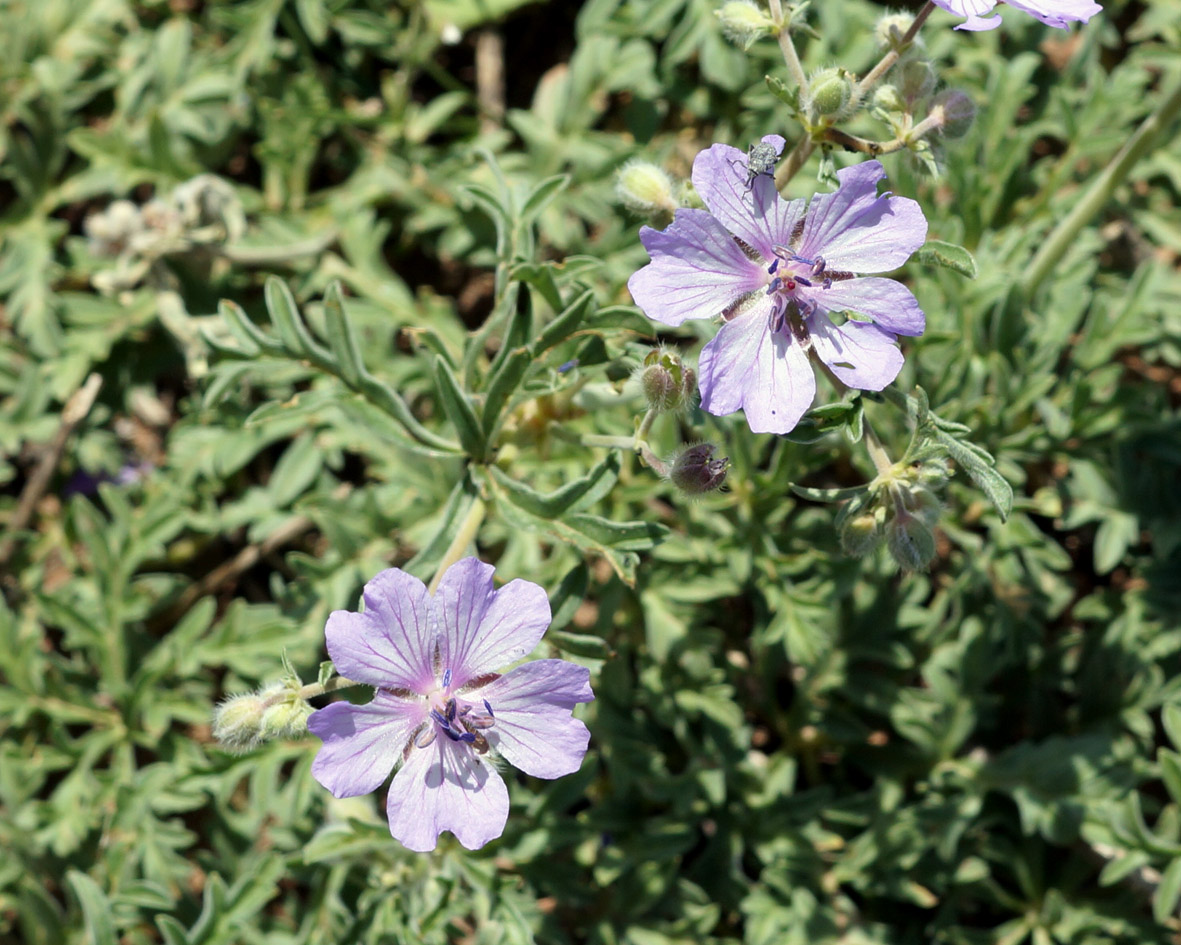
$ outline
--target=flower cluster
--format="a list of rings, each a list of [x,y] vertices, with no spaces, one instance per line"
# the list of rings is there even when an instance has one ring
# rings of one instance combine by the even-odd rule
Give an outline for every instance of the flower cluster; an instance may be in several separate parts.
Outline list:
[[[895,379],[903,363],[896,336],[922,334],[925,316],[909,289],[892,279],[856,275],[897,269],[925,241],[927,225],[919,205],[912,199],[876,194],[884,172],[875,160],[838,171],[839,190],[813,197],[810,203],[781,200],[772,175],[749,175],[746,153],[719,143],[697,155],[691,180],[709,210],[681,209],[666,231],[645,227],[639,233],[652,261],[628,280],[633,298],[649,317],[674,327],[690,319],[722,318],[721,330],[701,353],[698,373],[702,408],[718,416],[742,409],[754,432],[787,433],[813,402],[816,386],[808,355],[815,355],[844,385],[877,392]],[[770,134],[761,140],[781,152],[785,139]]]
[[[411,851],[432,851],[442,830],[451,831],[468,849],[477,849],[502,834],[509,808],[507,788],[491,760],[498,755],[531,776],[553,779],[578,770],[588,746],[589,730],[570,714],[575,704],[593,700],[587,669],[560,659],[535,660],[502,674],[498,670],[528,654],[538,644],[552,617],[544,589],[521,579],[494,590],[491,566],[467,557],[446,570],[433,596],[420,580],[396,568],[383,571],[364,586],[364,613],[334,611],[326,626],[327,649],[339,673],[376,688],[373,700],[363,706],[339,701],[311,714],[307,727],[324,742],[313,763],[312,775],[338,798],[374,792],[398,765],[386,799],[390,833]]]

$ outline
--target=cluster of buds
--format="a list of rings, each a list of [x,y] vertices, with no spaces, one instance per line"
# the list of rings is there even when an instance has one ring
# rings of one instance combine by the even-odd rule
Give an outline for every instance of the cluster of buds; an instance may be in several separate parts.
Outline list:
[[[306,734],[308,717],[313,709],[305,700],[300,681],[295,676],[289,676],[282,681],[258,691],[230,697],[218,705],[214,713],[212,734],[222,749],[238,753],[250,751],[266,741]]]
[[[195,247],[236,241],[245,230],[245,214],[238,198],[230,184],[212,174],[202,174],[180,185],[164,198],[153,198],[141,206],[124,199],[116,200],[101,211],[87,218],[84,225],[90,252],[97,257],[116,260],[114,267],[100,271],[91,278],[99,291],[111,293],[134,287],[143,279],[156,261],[165,256],[188,252]]]
[[[897,54],[898,58],[889,75],[889,82],[875,87],[870,102],[870,112],[890,126],[896,139],[901,141],[920,158],[933,165],[928,136],[934,133],[948,139],[962,137],[970,128],[976,116],[975,105],[964,92],[953,89],[937,90],[937,75],[923,45],[917,37],[907,40],[906,36],[915,19],[908,13],[884,15],[878,22],[874,35],[881,49]]]
[[[662,413],[681,410],[689,404],[697,386],[696,374],[674,351],[662,347],[654,349],[646,355],[636,375],[649,410]]]
[[[884,543],[890,555],[903,571],[925,571],[936,555],[935,531],[941,506],[937,493],[946,483],[951,471],[945,458],[933,458],[916,465],[899,463],[877,476],[858,497],[849,502],[838,515],[837,525],[843,550],[848,554],[859,557],[871,553]]]

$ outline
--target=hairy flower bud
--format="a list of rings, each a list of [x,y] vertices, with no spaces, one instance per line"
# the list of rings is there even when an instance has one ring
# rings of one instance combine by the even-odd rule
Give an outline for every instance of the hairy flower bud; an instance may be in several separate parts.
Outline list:
[[[716,458],[716,446],[710,443],[699,443],[683,448],[674,456],[669,464],[669,478],[678,489],[689,495],[699,495],[718,489],[724,482],[729,466],[729,457]]]
[[[878,47],[884,51],[893,50],[900,52],[904,49],[901,43],[902,39],[914,22],[914,16],[908,13],[901,12],[888,14],[879,18],[875,26],[874,35]],[[920,42],[917,38],[911,44]]]
[[[308,704],[293,693],[290,697],[283,699],[265,709],[262,716],[260,728],[262,737],[267,739],[288,737],[305,733],[307,729],[306,722],[312,710]]]
[[[810,82],[806,94],[806,103],[809,114],[813,116],[821,116],[833,118],[840,117],[850,102],[853,90],[853,81],[849,73],[841,68],[829,68],[817,73]]]
[[[871,512],[866,512],[847,520],[841,528],[840,537],[842,549],[848,555],[854,557],[862,557],[874,551],[880,544],[883,537],[877,517]]]
[[[715,13],[721,24],[722,30],[725,37],[746,50],[758,39],[771,34],[775,27],[774,22],[764,10],[751,0],[727,0]]]
[[[960,138],[969,131],[975,119],[976,113],[976,106],[968,95],[960,90],[948,89],[935,96],[930,109],[931,116],[937,118],[937,124],[941,134],[948,138]]]
[[[262,721],[266,706],[265,700],[255,692],[228,698],[217,706],[214,713],[212,734],[221,747],[231,751],[245,751],[259,743],[262,737]]]
[[[873,95],[873,106],[888,112],[896,112],[901,113],[906,111],[906,102],[898,88],[890,84],[878,86]]]
[[[925,571],[935,557],[936,547],[932,526],[923,520],[926,516],[915,516],[904,510],[900,510],[886,526],[886,545],[892,557],[903,570],[912,571]]]
[[[934,90],[936,82],[936,76],[933,68],[927,60],[918,58],[904,60],[899,68],[897,78],[899,90],[905,99],[912,102],[926,98]]]
[[[694,371],[686,366],[677,354],[662,348],[652,350],[646,357],[639,373],[639,381],[649,409],[659,412],[665,412],[677,410],[684,406],[696,388],[696,376]]]
[[[628,208],[640,213],[650,214],[662,212],[673,213],[677,208],[678,204],[673,194],[673,181],[663,169],[654,164],[639,160],[635,160],[625,164],[618,174],[616,184],[617,193],[620,199]]]

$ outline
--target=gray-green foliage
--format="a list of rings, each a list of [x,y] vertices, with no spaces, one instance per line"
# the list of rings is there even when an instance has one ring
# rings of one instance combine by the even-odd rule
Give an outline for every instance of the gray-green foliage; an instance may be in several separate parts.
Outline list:
[[[1181,4],[1112,2],[1076,39],[1011,12],[996,34],[954,34],[943,16],[923,32],[944,84],[968,90],[981,108],[974,129],[938,154],[941,178],[897,155],[884,158],[891,190],[921,200],[935,241],[903,272],[929,316],[897,386],[912,415],[868,396],[828,399],[790,439],[751,434],[739,418],[661,417],[649,441],[667,456],[688,434],[725,444],[728,489],[689,503],[629,455],[581,446],[582,434],[631,435],[641,400],[625,382],[658,333],[631,305],[623,284],[645,259],[634,219],[615,202],[614,171],[637,156],[684,176],[700,147],[793,131],[764,75],[783,68],[774,42],[739,50],[723,39],[710,1],[590,0],[584,3],[305,0],[193,5],[113,0],[47,0],[0,5],[4,211],[0,224],[0,518],[7,526],[68,396],[94,371],[104,387],[0,571],[0,939],[40,943],[432,942],[755,943],[882,942],[1147,943],[1175,935],[1181,875],[1181,594],[1179,228],[1180,161],[1167,146],[1146,157],[1035,294],[1017,291],[1038,244],[1176,78]],[[583,712],[594,740],[581,772],[553,783],[509,775],[513,806],[504,838],[473,855],[446,839],[435,856],[410,855],[391,840],[375,798],[333,800],[309,775],[316,740],[289,740],[237,757],[213,746],[208,723],[216,700],[281,677],[285,657],[314,679],[329,611],[354,606],[363,581],[394,564],[428,579],[477,501],[488,505],[478,549],[500,574],[544,584],[556,617],[542,651],[588,664],[598,699]],[[841,556],[829,497],[874,475],[858,452],[864,414],[899,456],[909,439],[955,459],[930,574],[902,575],[883,556]],[[234,199],[177,243],[155,243],[142,268],[105,294],[93,288],[114,263],[87,239],[83,221],[117,198],[166,201],[202,171],[228,181]],[[814,3],[805,67],[870,63],[875,7],[854,1]],[[504,34],[510,93],[502,122],[477,100],[470,69],[473,41],[443,46],[444,25]],[[129,466],[132,478],[66,494],[75,473],[113,477]],[[692,359],[700,339],[689,328],[661,334]]]

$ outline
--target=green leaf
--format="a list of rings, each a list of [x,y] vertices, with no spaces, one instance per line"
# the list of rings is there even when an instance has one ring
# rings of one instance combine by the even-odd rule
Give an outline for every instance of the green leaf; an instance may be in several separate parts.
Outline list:
[[[952,270],[971,279],[975,279],[978,273],[976,261],[970,252],[962,246],[938,240],[928,240],[915,254],[916,260],[925,265],[935,265]]]
[[[1004,522],[1011,513],[1014,494],[1011,486],[1005,478],[996,470],[991,456],[979,448],[965,443],[956,437],[937,429],[934,435],[952,458],[960,465],[996,508]]]
[[[594,291],[588,290],[580,295],[545,327],[531,347],[535,357],[539,356],[549,349],[565,340],[581,328],[594,302]]]
[[[485,440],[483,428],[470,399],[462,389],[452,370],[442,358],[436,356],[434,363],[434,374],[441,405],[446,415],[456,429],[461,446],[470,457],[478,462],[483,462],[485,450]]]
[[[529,368],[534,362],[534,357],[529,347],[519,347],[511,352],[500,364],[499,368],[489,381],[483,409],[482,429],[486,440],[492,441],[502,419],[502,411],[523,380]]]
[[[551,628],[544,636],[544,641],[563,651],[579,657],[604,660],[611,658],[614,654],[609,644],[602,638],[587,634],[577,634]]]
[[[294,297],[285,282],[271,275],[265,282],[264,291],[266,306],[280,338],[289,353],[299,356],[316,356],[327,361],[327,353],[312,336],[303,320]]]
[[[558,588],[550,597],[552,616],[550,630],[560,629],[568,624],[585,598],[589,584],[589,570],[584,562],[580,562],[566,574]]]
[[[324,298],[325,321],[326,333],[330,348],[339,365],[340,375],[345,382],[355,388],[360,384],[362,376],[366,373],[360,343],[354,328],[347,316],[344,307],[340,283],[334,280],[327,288]]]
[[[1170,919],[1176,910],[1178,901],[1181,897],[1181,858],[1173,860],[1165,870],[1153,900],[1153,916],[1157,923],[1163,925]]]
[[[552,176],[541,181],[531,192],[525,200],[520,214],[522,225],[530,225],[535,219],[553,199],[560,192],[570,183],[570,176],[566,174]]]
[[[451,542],[459,524],[467,514],[477,496],[476,486],[469,475],[465,475],[453,488],[442,510],[432,538],[403,567],[407,572],[424,579],[429,578],[437,568]]]
[[[868,489],[866,485],[844,488],[831,488],[825,489],[808,487],[792,484],[790,487],[792,492],[803,498],[816,502],[831,503],[849,500],[863,494]]]
[[[110,905],[104,892],[88,875],[77,870],[69,870],[66,875],[67,882],[82,908],[86,930],[90,945],[117,945],[117,939]]]
[[[593,489],[599,494],[605,494],[614,484],[618,476],[620,465],[619,455],[612,451],[586,475],[550,493],[541,493],[513,479],[496,466],[489,466],[488,471],[511,497],[513,502],[530,513],[545,518],[556,518],[571,510],[577,502],[584,499]]]

